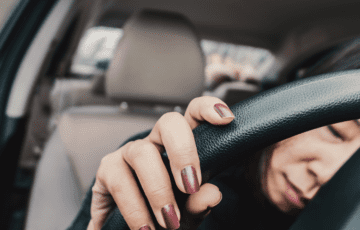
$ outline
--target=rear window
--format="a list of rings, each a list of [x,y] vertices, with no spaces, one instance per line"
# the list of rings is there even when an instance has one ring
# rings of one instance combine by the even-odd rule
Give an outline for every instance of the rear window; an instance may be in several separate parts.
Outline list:
[[[250,79],[261,80],[266,74],[274,60],[272,54],[268,51],[263,49],[246,46],[232,44],[219,42],[203,39],[201,42],[201,47],[206,58],[206,65],[205,74],[207,84],[214,80],[214,73],[224,72],[224,75],[233,75],[231,77],[239,80]],[[101,27],[94,27],[89,29],[81,40],[71,67],[71,73],[81,76],[88,77],[92,75],[104,73],[107,69],[116,49],[117,44],[123,35],[123,31],[121,28]]]
[[[259,82],[267,74],[275,60],[274,56],[267,50],[248,46],[239,45],[202,39],[201,42],[202,49],[206,58],[206,63],[205,72],[206,82],[209,84],[220,76],[226,76],[232,78],[233,80],[254,81]]]
[[[73,62],[71,68],[71,73],[85,76],[90,75],[99,74],[107,70],[109,64],[114,54],[115,49],[117,44],[121,38],[123,34],[123,30],[118,28],[104,27],[93,27],[88,30],[85,34],[81,40],[78,48],[75,54]]]

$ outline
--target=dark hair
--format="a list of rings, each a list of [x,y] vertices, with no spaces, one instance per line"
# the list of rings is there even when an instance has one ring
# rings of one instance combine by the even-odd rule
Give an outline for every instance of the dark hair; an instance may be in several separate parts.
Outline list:
[[[356,38],[349,41],[342,43],[339,45],[328,51],[324,54],[312,65],[305,69],[299,69],[297,75],[297,79],[309,77],[327,73],[347,70],[358,69],[360,68],[360,38]]]
[[[313,65],[307,68],[303,71],[299,70],[296,78],[299,79],[318,75],[328,73],[349,70],[360,69],[360,37],[351,40],[343,43],[332,49],[327,51],[316,61],[315,61]],[[355,121],[360,125],[360,119],[356,119]]]

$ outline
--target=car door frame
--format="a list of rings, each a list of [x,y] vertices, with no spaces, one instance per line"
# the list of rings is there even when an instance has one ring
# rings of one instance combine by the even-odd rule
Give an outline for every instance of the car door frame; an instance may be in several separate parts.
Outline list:
[[[9,97],[13,83],[19,67],[28,49],[42,24],[57,1],[53,0],[42,1],[38,0],[23,0],[18,5],[3,28],[0,37],[0,129],[0,172],[2,184],[2,188],[0,191],[0,229],[8,229],[11,219],[13,207],[12,202],[14,189],[13,185],[22,141],[23,141],[28,116],[14,118],[7,116],[6,111]]]

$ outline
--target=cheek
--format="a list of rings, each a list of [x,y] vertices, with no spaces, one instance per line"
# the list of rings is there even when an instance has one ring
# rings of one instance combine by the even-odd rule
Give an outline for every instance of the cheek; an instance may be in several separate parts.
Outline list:
[[[291,165],[296,164],[306,159],[312,158],[314,154],[313,155],[311,150],[313,142],[312,140],[312,136],[308,134],[307,135],[301,134],[296,136],[295,136],[280,142],[275,145],[273,151],[271,159],[271,166],[275,169],[283,169],[287,167],[291,167]]]
[[[281,142],[273,151],[270,160],[270,166],[272,169],[277,171],[283,169],[285,166],[290,164],[296,161],[296,155],[294,150],[295,150],[291,143],[287,142]]]

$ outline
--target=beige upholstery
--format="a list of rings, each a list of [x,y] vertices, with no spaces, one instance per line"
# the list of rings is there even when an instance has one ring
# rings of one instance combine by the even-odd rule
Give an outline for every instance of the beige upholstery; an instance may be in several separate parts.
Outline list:
[[[43,156],[38,164],[38,166],[30,200],[25,229],[32,230],[63,230],[70,225],[81,205],[81,191],[67,155],[66,154],[66,150],[61,140],[60,133],[56,130],[52,135],[45,147]]]
[[[145,130],[150,129],[154,126],[160,115],[148,115],[121,111],[120,107],[98,106],[72,108],[63,115],[59,127],[60,135],[65,147],[67,155],[71,161],[75,174],[78,178],[79,186],[83,196],[89,188],[98,168],[102,157],[116,150],[120,145],[124,141],[131,136]]]
[[[75,107],[70,108],[64,112],[58,125],[47,144],[37,170],[30,200],[25,230],[40,230],[65,229],[75,217],[85,193],[88,190],[103,156],[116,150],[126,139],[135,134],[153,127],[162,114],[170,110],[166,107],[158,107],[164,104],[174,106],[188,104],[193,98],[201,95],[204,84],[204,64],[200,47],[198,40],[190,24],[184,19],[165,14],[160,17],[146,11],[135,16],[127,23],[124,38],[118,48],[117,55],[104,79],[97,79],[97,86],[91,89],[98,94],[105,93],[107,100],[114,102],[127,100],[128,104],[127,110],[117,105],[113,106],[104,105]],[[139,37],[142,32],[153,34],[148,36]],[[163,36],[175,36],[170,39]]]
[[[143,11],[143,12],[129,20],[124,27],[124,35],[119,43],[116,54],[108,72],[105,83],[108,96],[129,101],[140,101],[145,102],[187,105],[191,99],[201,94],[204,89],[204,67],[205,59],[202,53],[199,40],[196,36],[190,23],[180,15],[170,15],[158,12]]]
[[[103,84],[101,84],[102,80],[105,76],[100,75],[94,76],[92,80],[78,79],[56,79],[50,94],[50,98],[52,113],[50,120],[49,129],[51,130],[58,125],[61,115],[65,110],[75,106],[98,105],[112,105],[117,104],[109,98],[105,97],[103,92],[99,89],[100,87],[104,88]],[[100,91],[102,94],[98,95]]]

